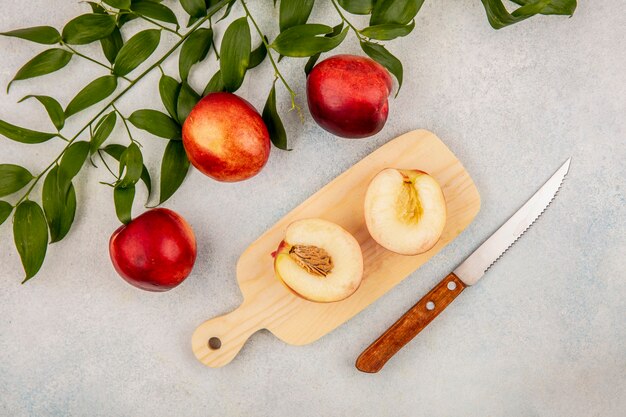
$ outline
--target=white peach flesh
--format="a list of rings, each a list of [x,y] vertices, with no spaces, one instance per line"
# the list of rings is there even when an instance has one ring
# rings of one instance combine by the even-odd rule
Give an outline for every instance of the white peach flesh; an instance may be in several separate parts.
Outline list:
[[[442,235],[446,222],[446,202],[440,186],[433,177],[421,171],[413,170],[401,170],[389,168],[378,173],[371,182],[366,193],[364,208],[366,224],[372,238],[382,246],[391,251],[405,255],[416,255],[427,251],[435,245]]]
[[[300,296],[310,301],[323,302],[332,302],[344,299],[354,293],[361,283],[363,271],[363,259],[359,244],[351,234],[336,224],[322,219],[305,219],[294,222],[287,227],[286,234],[277,251],[274,265],[276,274],[287,286]]]

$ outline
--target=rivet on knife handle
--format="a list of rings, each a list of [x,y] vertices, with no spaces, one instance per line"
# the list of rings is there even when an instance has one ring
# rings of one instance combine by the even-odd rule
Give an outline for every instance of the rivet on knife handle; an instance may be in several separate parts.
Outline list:
[[[356,367],[361,371],[371,373],[378,372],[392,356],[417,335],[453,301],[463,290],[467,286],[453,273],[451,273],[438,284],[363,352],[356,361]]]

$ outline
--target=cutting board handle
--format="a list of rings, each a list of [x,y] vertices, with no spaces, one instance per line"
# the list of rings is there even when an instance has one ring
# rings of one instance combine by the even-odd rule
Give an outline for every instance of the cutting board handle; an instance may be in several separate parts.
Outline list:
[[[258,309],[244,300],[243,304],[232,312],[206,321],[197,328],[192,337],[192,350],[199,361],[210,367],[221,367],[231,362],[251,335],[263,327],[262,317],[258,315]]]

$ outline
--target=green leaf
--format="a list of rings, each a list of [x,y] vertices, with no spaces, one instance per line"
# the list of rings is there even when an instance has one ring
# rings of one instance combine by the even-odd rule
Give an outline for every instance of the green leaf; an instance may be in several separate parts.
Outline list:
[[[219,22],[225,19],[229,16],[232,9],[232,8],[236,2],[236,0],[230,0],[224,13],[222,16],[217,22]]]
[[[27,185],[34,177],[28,170],[20,166],[12,164],[0,164],[0,197],[6,196],[18,191]]]
[[[250,53],[249,61],[248,65],[248,69],[252,69],[259,65],[263,62],[267,55],[267,50],[264,43],[262,41],[261,44]],[[268,38],[265,38],[266,43]]]
[[[577,5],[577,0],[552,0],[549,4],[542,8],[542,10],[538,13],[546,15],[573,15],[576,9]],[[523,6],[532,3],[536,3],[536,1],[530,0],[510,0],[513,2]]]
[[[103,150],[112,157],[118,161],[120,161],[122,155],[126,148],[122,145],[116,144],[111,144],[104,148]],[[144,182],[148,192],[148,197],[149,199],[152,190],[151,183],[151,178],[148,170],[144,164],[142,170],[140,179]]]
[[[348,29],[347,27],[338,35],[334,37],[319,36],[328,34],[334,31],[330,26],[318,24],[305,24],[289,28],[279,34],[270,46],[282,55],[293,57],[309,57],[318,53],[326,52],[335,48],[341,43],[347,34]]]
[[[7,202],[3,201],[0,201],[0,225],[2,225],[6,220],[9,216],[12,211],[13,207],[12,205]]]
[[[203,96],[207,95],[214,92],[223,92],[225,88],[222,79],[221,75],[221,71],[218,70],[213,76],[208,83],[203,92]]]
[[[424,0],[377,0],[373,9],[370,21],[370,26],[374,26],[384,24],[408,24],[416,16],[423,4]]]
[[[65,120],[65,116],[62,108],[58,101],[53,98],[48,96],[38,95],[27,95],[19,101],[20,103],[25,100],[29,98],[34,98],[38,100],[44,107],[57,130],[61,130],[64,126]]]
[[[65,43],[76,45],[87,44],[104,38],[111,34],[117,25],[114,18],[107,14],[92,13],[82,15],[75,18],[68,22],[63,29],[62,36]]]
[[[312,70],[319,59],[321,55],[321,53],[316,53],[318,54],[313,55],[308,59],[306,64],[304,68],[305,74],[307,77]]]
[[[237,0],[220,0],[222,1],[214,0],[207,0],[207,11],[206,16],[211,17],[224,7],[228,5],[224,14],[218,21],[223,19],[228,16],[230,12],[229,10],[236,1]]]
[[[322,53],[318,53],[313,55],[308,59],[304,69],[305,73],[307,76],[313,68],[320,57]],[[342,33],[343,27],[343,21],[337,25],[333,27],[333,31],[331,33],[324,35],[327,37],[333,37],[338,35]]]
[[[126,148],[127,147],[120,144],[111,144],[106,146],[106,147],[102,150],[111,156],[119,162],[122,154],[125,150]]]
[[[529,2],[510,13],[508,11],[504,5],[500,0],[481,0],[486,11],[487,17],[490,24],[494,29],[500,29],[526,19],[540,13],[551,4],[551,0],[542,0],[531,2]]]
[[[272,143],[281,150],[289,150],[287,146],[287,136],[282,122],[276,108],[276,103],[275,82],[270,91],[262,113],[263,120],[268,130]]]
[[[182,125],[185,121],[190,112],[200,99],[200,97],[187,83],[183,83],[178,97],[177,106],[177,111],[178,119]]]
[[[67,106],[65,113],[66,118],[67,118],[103,100],[114,92],[117,86],[117,78],[112,75],[107,75],[96,79],[83,88],[70,102]]]
[[[180,0],[181,5],[188,14],[193,17],[203,17],[206,13],[207,6],[204,0]]]
[[[159,82],[159,90],[160,96],[164,106],[172,118],[177,119],[177,102],[179,94],[181,88],[181,84],[175,79],[167,75],[163,75]]]
[[[135,187],[136,186],[132,185],[126,188],[118,186],[114,187],[114,201],[116,213],[119,220],[124,224],[128,224],[132,219],[132,207],[135,194]]]
[[[7,87],[7,92],[9,91],[11,84],[15,81],[28,79],[48,74],[56,71],[66,66],[72,58],[72,54],[64,49],[54,48],[45,51],[39,54],[29,61],[23,66],[18,71]]]
[[[132,3],[130,9],[138,15],[173,24],[178,28],[179,25],[176,17],[172,10],[165,6],[164,5],[147,0],[141,0]]]
[[[221,4],[221,6],[220,8],[224,6],[227,3],[231,1],[236,1],[234,0],[228,0],[224,1],[214,0],[206,0],[206,3],[209,11],[215,7],[216,5]]]
[[[110,35],[100,40],[102,50],[108,62],[112,64],[115,62],[116,57],[123,45],[123,41],[120,30],[116,27]]]
[[[132,0],[103,0],[103,2],[117,9],[123,10],[127,10],[130,9],[131,1]]]
[[[296,26],[301,25],[306,23],[311,13],[314,4],[314,0],[281,0],[279,7],[279,26],[281,32],[289,28]]]
[[[107,14],[107,13],[105,8],[99,4],[91,1],[87,1],[86,3],[91,7],[93,13],[103,14]]]
[[[118,76],[125,76],[146,60],[156,49],[160,41],[160,31],[155,29],[148,29],[135,34],[127,43],[122,46],[115,60],[113,67],[113,73]]]
[[[90,142],[90,153],[93,154],[97,151],[110,135],[115,126],[117,119],[116,111],[112,111],[105,116],[101,118],[97,125],[93,136]]]
[[[16,126],[0,120],[0,134],[12,140],[22,143],[35,144],[44,142],[56,136],[56,133],[50,133],[40,132]]]
[[[133,20],[138,19],[140,15],[139,14],[134,12],[129,12],[131,13],[122,13],[117,15],[116,19],[116,23],[117,27],[121,29],[125,24]],[[132,7],[132,2],[131,4],[131,9]]]
[[[226,91],[233,92],[237,90],[243,82],[247,68],[248,68],[251,50],[251,38],[250,29],[246,17],[242,17],[233,21],[225,31],[220,48],[220,70],[222,75],[222,79]]]
[[[64,153],[60,163],[60,172],[69,180],[76,176],[82,167],[89,153],[90,147],[90,143],[85,141],[79,141],[72,143]]]
[[[25,271],[25,278],[22,283],[26,282],[36,274],[40,269],[43,263],[47,249],[48,239],[48,230],[43,211],[37,203],[27,200],[19,204],[16,208],[13,220],[14,241]]]
[[[197,17],[190,16],[187,23],[186,27],[188,28],[195,24],[201,18]]]
[[[137,128],[147,131],[153,135],[169,139],[181,140],[181,129],[177,122],[164,113],[155,110],[147,109],[139,110],[132,113],[128,120]]]
[[[403,70],[402,63],[382,45],[366,41],[362,41],[361,46],[364,52],[373,59],[382,65],[394,75],[398,82],[398,90],[396,93],[396,97],[399,92],[402,85],[403,75]]]
[[[151,191],[152,191],[151,182],[151,178],[149,172],[145,166],[145,164],[142,169],[142,172],[140,178],[141,180],[145,185],[147,189],[148,195],[146,202],[150,199]]]
[[[370,14],[375,4],[375,0],[338,0],[338,1],[342,8],[350,13],[355,14],[361,14],[363,15]]]
[[[195,64],[205,59],[210,49],[212,43],[213,33],[212,29],[203,28],[199,28],[189,36],[182,46],[181,49],[179,59],[179,72],[182,81],[187,81],[191,67]]]
[[[61,36],[55,27],[45,26],[37,26],[5,32],[0,33],[1,35],[23,39],[37,43],[51,45],[60,42]]]
[[[159,204],[161,204],[171,197],[181,185],[185,178],[190,167],[190,163],[186,154],[182,141],[169,141],[166,147],[161,166],[161,178]]]
[[[408,35],[414,29],[415,25],[414,19],[410,24],[406,25],[396,24],[384,24],[373,26],[367,27],[361,30],[360,29],[360,33],[365,36],[372,39],[383,40],[392,40],[398,37],[402,37]]]
[[[140,179],[143,166],[143,159],[142,154],[137,144],[133,143],[125,149],[120,158],[120,162],[119,169],[120,177],[124,174],[119,184],[120,187],[125,188],[135,184]]]
[[[113,64],[117,55],[123,44],[123,41],[120,30],[121,25],[115,27],[111,34],[104,38],[100,40],[101,47],[104,55],[109,63]],[[107,14],[106,10],[100,5],[96,3],[92,2],[87,2],[91,7],[93,12],[97,14]],[[130,16],[126,14],[120,16]]]
[[[76,196],[74,187],[70,180],[63,174],[58,166],[54,166],[48,173],[44,181],[42,193],[42,202],[44,211],[50,234],[50,242],[52,243],[60,241],[66,236],[70,229],[74,219],[76,210]]]

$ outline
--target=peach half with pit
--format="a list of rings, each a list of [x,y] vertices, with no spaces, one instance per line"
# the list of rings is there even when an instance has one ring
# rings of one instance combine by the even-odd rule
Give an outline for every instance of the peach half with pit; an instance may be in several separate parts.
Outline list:
[[[356,239],[347,231],[335,223],[321,219],[312,218],[295,221],[287,227],[284,238],[276,251],[274,263],[275,274],[286,286],[299,296],[310,301],[319,302],[335,302],[346,298],[353,294],[359,287],[363,276],[363,259],[360,246]]]

